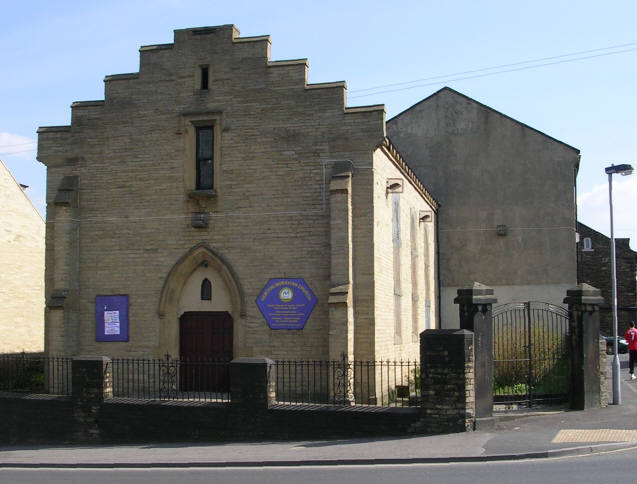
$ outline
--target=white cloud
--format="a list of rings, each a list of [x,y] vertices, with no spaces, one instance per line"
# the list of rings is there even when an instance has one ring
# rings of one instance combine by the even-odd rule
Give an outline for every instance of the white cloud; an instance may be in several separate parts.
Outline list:
[[[612,184],[613,194],[614,233],[617,238],[627,237],[633,239],[630,246],[635,247],[637,240],[637,174],[625,177],[614,175]],[[578,194],[578,219],[585,224],[606,235],[610,236],[610,212],[608,183],[596,185],[589,191]]]
[[[20,135],[4,132],[0,132],[0,156],[6,157],[11,156],[32,156],[35,151],[37,144],[35,140]]]

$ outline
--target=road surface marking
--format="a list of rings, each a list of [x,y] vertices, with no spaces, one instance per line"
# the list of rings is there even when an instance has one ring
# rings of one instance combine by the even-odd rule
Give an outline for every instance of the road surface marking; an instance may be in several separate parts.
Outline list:
[[[624,442],[637,441],[637,430],[607,429],[561,429],[552,440],[553,443],[578,442]]]

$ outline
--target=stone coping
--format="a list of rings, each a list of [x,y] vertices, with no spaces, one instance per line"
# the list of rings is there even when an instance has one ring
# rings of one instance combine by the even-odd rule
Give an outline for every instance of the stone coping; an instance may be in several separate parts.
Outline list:
[[[345,113],[348,114],[364,112],[381,111],[385,111],[385,104],[376,104],[374,105],[361,106],[347,107],[345,109]]]
[[[91,100],[89,101],[76,101],[71,104],[71,108],[84,107],[100,107],[104,105],[105,101],[103,100]]]
[[[309,64],[307,58],[302,58],[298,59],[281,60],[273,61],[267,61],[267,66],[270,67],[288,66],[293,65],[303,65],[308,66]]]
[[[123,80],[138,79],[139,77],[139,72],[135,72],[137,73],[130,73],[114,74],[105,76],[104,81],[105,82],[116,80]]]
[[[72,129],[70,125],[61,125],[59,126],[43,126],[38,128],[37,132],[38,134],[42,133],[53,132],[68,132]]]
[[[158,44],[141,46],[139,49],[139,52],[149,51],[162,50],[168,50],[173,48],[175,44],[171,43],[167,43],[169,44]]]

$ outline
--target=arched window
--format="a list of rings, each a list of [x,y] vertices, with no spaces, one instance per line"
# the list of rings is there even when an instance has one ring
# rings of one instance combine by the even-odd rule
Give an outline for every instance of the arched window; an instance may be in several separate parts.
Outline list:
[[[202,281],[201,288],[201,300],[206,300],[210,301],[211,299],[211,290],[212,292],[211,282],[206,278]]]

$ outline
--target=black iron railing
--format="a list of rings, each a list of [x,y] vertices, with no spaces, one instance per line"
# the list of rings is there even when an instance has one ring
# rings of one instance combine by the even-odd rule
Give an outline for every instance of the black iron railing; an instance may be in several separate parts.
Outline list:
[[[321,404],[387,406],[420,406],[420,378],[418,361],[350,361],[346,358],[334,361],[280,360],[271,368],[275,382],[276,399],[278,403],[301,404]],[[223,402],[230,402],[230,362],[225,360],[199,360],[175,359],[168,356],[156,359],[134,358],[113,358],[109,364],[113,397],[148,400],[169,400]],[[59,394],[71,395],[72,385],[72,357],[45,357],[41,355],[18,354],[14,355],[0,355],[0,391]]]
[[[350,361],[346,358],[333,361],[314,361],[280,360],[274,363],[276,400],[280,403],[305,404],[367,405],[372,406],[420,406],[420,380],[419,363],[415,361]]]
[[[0,391],[31,393],[41,393],[59,395],[71,395],[71,365],[72,359],[67,357],[48,357],[38,354],[20,353],[22,354],[8,354],[0,355]]]
[[[206,360],[174,359],[167,355],[163,358],[153,359],[127,358],[113,358],[111,362],[111,368],[113,387],[113,397],[154,400],[179,400],[229,402],[229,361],[223,360]]]

